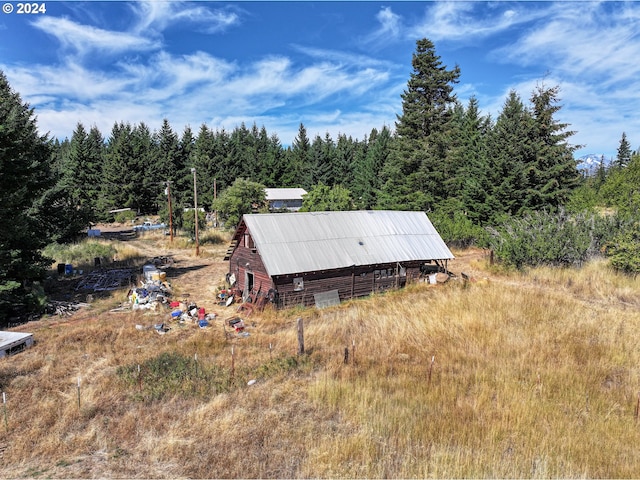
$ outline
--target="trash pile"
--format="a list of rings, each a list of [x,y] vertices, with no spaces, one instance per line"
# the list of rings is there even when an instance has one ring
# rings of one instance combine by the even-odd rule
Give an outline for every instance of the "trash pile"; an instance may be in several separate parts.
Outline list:
[[[133,274],[133,270],[130,268],[117,268],[115,269],[102,269],[94,271],[88,274],[80,281],[76,287],[76,291],[81,290],[90,290],[94,292],[98,292],[115,290],[131,284]]]
[[[155,264],[149,263],[143,267],[143,280],[141,286],[132,288],[129,293],[129,299],[132,309],[148,309],[157,311],[160,307],[169,311],[167,321],[148,326],[136,325],[137,330],[148,330],[153,329],[160,334],[164,334],[171,330],[169,320],[183,324],[190,322],[195,323],[201,328],[207,328],[216,317],[216,313],[207,313],[204,307],[200,307],[194,302],[187,300],[189,294],[185,295],[182,301],[171,301],[171,286],[166,279],[166,272],[158,269]]]
[[[133,287],[129,292],[128,297],[133,309],[146,309],[157,310],[159,305],[168,303],[171,292],[171,286],[166,280],[166,272],[158,270],[155,265],[149,264],[143,267],[143,281],[141,287]]]
[[[193,302],[188,303],[184,302],[170,302],[170,306],[172,309],[171,314],[171,318],[180,322],[180,323],[191,322],[196,322],[200,328],[205,328],[218,316],[214,313],[206,313],[206,312],[204,307],[199,307]]]

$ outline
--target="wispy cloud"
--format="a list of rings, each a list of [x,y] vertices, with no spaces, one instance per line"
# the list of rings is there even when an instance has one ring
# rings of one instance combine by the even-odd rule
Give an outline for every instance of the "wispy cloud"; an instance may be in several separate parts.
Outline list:
[[[222,32],[233,26],[240,24],[241,18],[235,7],[217,7],[215,3],[196,3],[147,1],[133,3],[131,7],[138,20],[134,31],[145,32],[150,30],[163,31],[169,26],[182,22],[186,22],[197,27],[201,31],[209,34]]]
[[[112,31],[77,23],[65,18],[61,18],[42,16],[33,21],[33,26],[56,38],[64,49],[81,56],[91,52],[106,52],[113,54],[124,52],[136,52],[153,50],[159,48],[160,44],[158,42],[133,33]]]

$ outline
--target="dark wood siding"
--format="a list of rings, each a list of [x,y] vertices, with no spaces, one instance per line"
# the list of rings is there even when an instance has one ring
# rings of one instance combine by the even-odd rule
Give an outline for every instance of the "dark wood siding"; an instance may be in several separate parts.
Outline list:
[[[274,282],[278,295],[278,307],[284,308],[296,305],[311,306],[315,304],[314,294],[337,290],[341,301],[381,292],[391,289],[403,287],[408,282],[416,281],[421,275],[420,268],[421,262],[408,265],[402,265],[404,276],[399,273],[397,264],[371,265],[318,272],[308,272],[275,277]],[[303,283],[303,289],[296,292],[294,281],[301,278]]]
[[[235,275],[236,279],[235,287],[242,291],[246,290],[245,280],[247,272],[253,274],[253,279],[252,300],[255,300],[255,295],[266,295],[273,286],[271,279],[268,275],[261,257],[257,249],[245,246],[245,243],[242,239],[239,244],[235,249],[229,260],[230,264],[229,273]]]

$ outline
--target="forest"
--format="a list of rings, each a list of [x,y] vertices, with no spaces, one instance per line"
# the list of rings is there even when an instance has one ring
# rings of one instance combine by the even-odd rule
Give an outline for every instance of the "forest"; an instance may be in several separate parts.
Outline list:
[[[96,222],[114,221],[112,210],[129,208],[138,215],[158,215],[168,221],[168,203],[174,204],[172,222],[177,228],[188,227],[181,212],[194,204],[194,179],[197,174],[198,206],[217,211],[226,228],[233,229],[239,216],[264,202],[264,187],[302,187],[308,191],[303,210],[370,209],[425,210],[447,243],[461,246],[476,245],[491,249],[505,266],[519,268],[535,265],[580,265],[594,255],[607,255],[613,268],[635,275],[640,271],[640,156],[623,131],[614,161],[587,173],[579,171],[570,126],[558,120],[561,109],[560,87],[539,83],[526,99],[511,90],[495,120],[481,112],[475,97],[462,105],[455,92],[461,69],[443,65],[431,40],[420,39],[412,58],[413,69],[402,96],[402,107],[394,126],[375,126],[365,138],[355,139],[345,133],[334,139],[328,133],[310,138],[302,122],[290,146],[284,146],[276,133],[258,125],[243,123],[231,131],[213,130],[204,124],[195,132],[188,125],[178,132],[166,117],[157,128],[143,123],[117,122],[107,134],[79,121],[71,137],[60,141],[38,131],[35,111],[13,91],[5,75],[0,71],[0,183],[3,193],[0,215],[4,228],[0,230],[0,308],[4,316],[18,303],[36,309],[42,302],[36,285],[52,265],[42,252],[46,244],[72,242]]]

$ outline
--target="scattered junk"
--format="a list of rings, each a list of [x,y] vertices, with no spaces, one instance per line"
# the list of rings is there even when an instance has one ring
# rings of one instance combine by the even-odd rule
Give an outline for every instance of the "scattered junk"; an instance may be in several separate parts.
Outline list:
[[[76,287],[76,291],[81,290],[90,290],[94,292],[107,291],[115,290],[130,285],[133,281],[133,268],[117,268],[115,269],[106,269],[96,270],[83,277]]]
[[[34,338],[32,333],[13,332],[5,331],[0,331],[0,358],[12,355],[20,352],[34,345]]]
[[[55,314],[59,316],[70,316],[74,313],[81,308],[89,306],[89,303],[77,302],[55,301],[49,301],[45,309],[45,313],[51,314]]]
[[[231,327],[238,333],[243,331],[245,327],[245,325],[242,319],[238,317],[235,317],[228,320],[229,327],[230,326]]]

